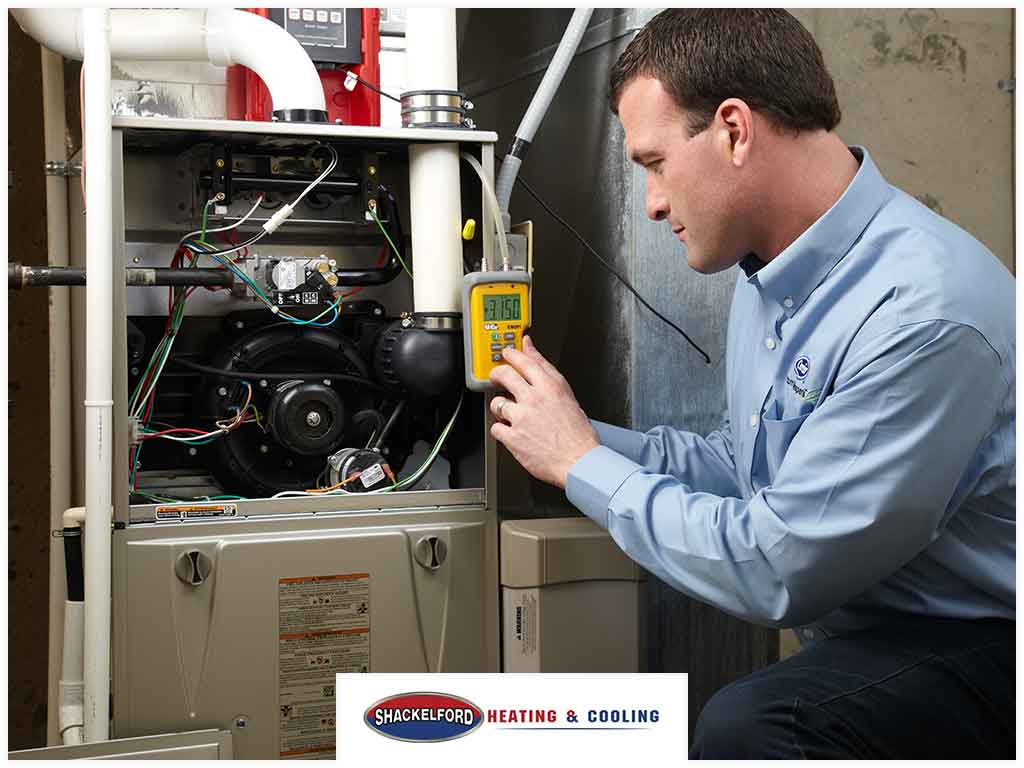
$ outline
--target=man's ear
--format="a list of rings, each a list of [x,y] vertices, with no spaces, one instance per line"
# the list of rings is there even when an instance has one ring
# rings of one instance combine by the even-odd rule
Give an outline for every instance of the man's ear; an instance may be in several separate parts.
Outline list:
[[[752,110],[744,101],[736,98],[729,98],[722,102],[716,111],[713,124],[716,130],[715,137],[716,147],[724,153],[731,164],[740,168],[747,163],[751,156],[755,134],[755,127]]]

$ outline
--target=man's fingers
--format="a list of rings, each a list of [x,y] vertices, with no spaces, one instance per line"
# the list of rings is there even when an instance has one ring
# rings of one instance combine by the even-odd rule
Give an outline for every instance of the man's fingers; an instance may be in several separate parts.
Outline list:
[[[490,429],[491,436],[498,441],[507,446],[507,441],[511,435],[511,427],[499,421],[493,424]]]
[[[530,387],[526,380],[521,376],[513,366],[509,365],[499,365],[492,369],[490,376],[490,381],[510,393],[518,401],[522,401],[529,391]]]
[[[492,399],[490,405],[490,409],[496,418],[500,419],[507,422],[511,420],[511,411],[515,403],[511,400],[502,396],[497,396]]]

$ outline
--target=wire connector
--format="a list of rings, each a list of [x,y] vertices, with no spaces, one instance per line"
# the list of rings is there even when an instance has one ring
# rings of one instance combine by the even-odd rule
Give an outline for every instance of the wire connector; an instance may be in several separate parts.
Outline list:
[[[274,233],[292,214],[294,210],[293,206],[284,203],[279,210],[269,219],[262,225],[263,230],[269,235]]]

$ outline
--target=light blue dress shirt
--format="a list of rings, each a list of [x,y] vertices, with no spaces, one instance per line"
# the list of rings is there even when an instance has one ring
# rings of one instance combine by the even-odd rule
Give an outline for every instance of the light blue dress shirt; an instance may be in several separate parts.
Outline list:
[[[1005,267],[976,239],[885,181],[864,148],[853,147],[862,167],[838,202],[768,265],[745,258],[732,302],[727,341],[727,412],[720,429],[705,437],[666,426],[642,433],[595,422],[601,444],[572,465],[565,490],[569,501],[604,528],[631,558],[674,588],[747,620],[773,626],[801,626],[804,640],[866,628],[895,613],[965,618],[1015,616],[1015,282]]]

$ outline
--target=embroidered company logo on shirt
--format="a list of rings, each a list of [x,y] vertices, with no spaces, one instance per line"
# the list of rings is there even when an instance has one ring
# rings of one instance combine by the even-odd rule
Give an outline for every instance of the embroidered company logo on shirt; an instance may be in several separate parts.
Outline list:
[[[808,356],[800,356],[795,363],[793,371],[796,380],[788,376],[786,378],[786,382],[792,389],[797,396],[807,402],[816,403],[819,397],[821,392],[820,388],[813,388],[809,389],[798,384],[798,380],[801,384],[810,372],[810,362]]]
[[[482,712],[476,705],[460,697],[437,692],[415,692],[395,695],[377,702],[365,711],[364,720],[367,726],[384,736],[398,740],[416,742],[437,742],[451,740],[464,736],[478,728],[483,722]]]

